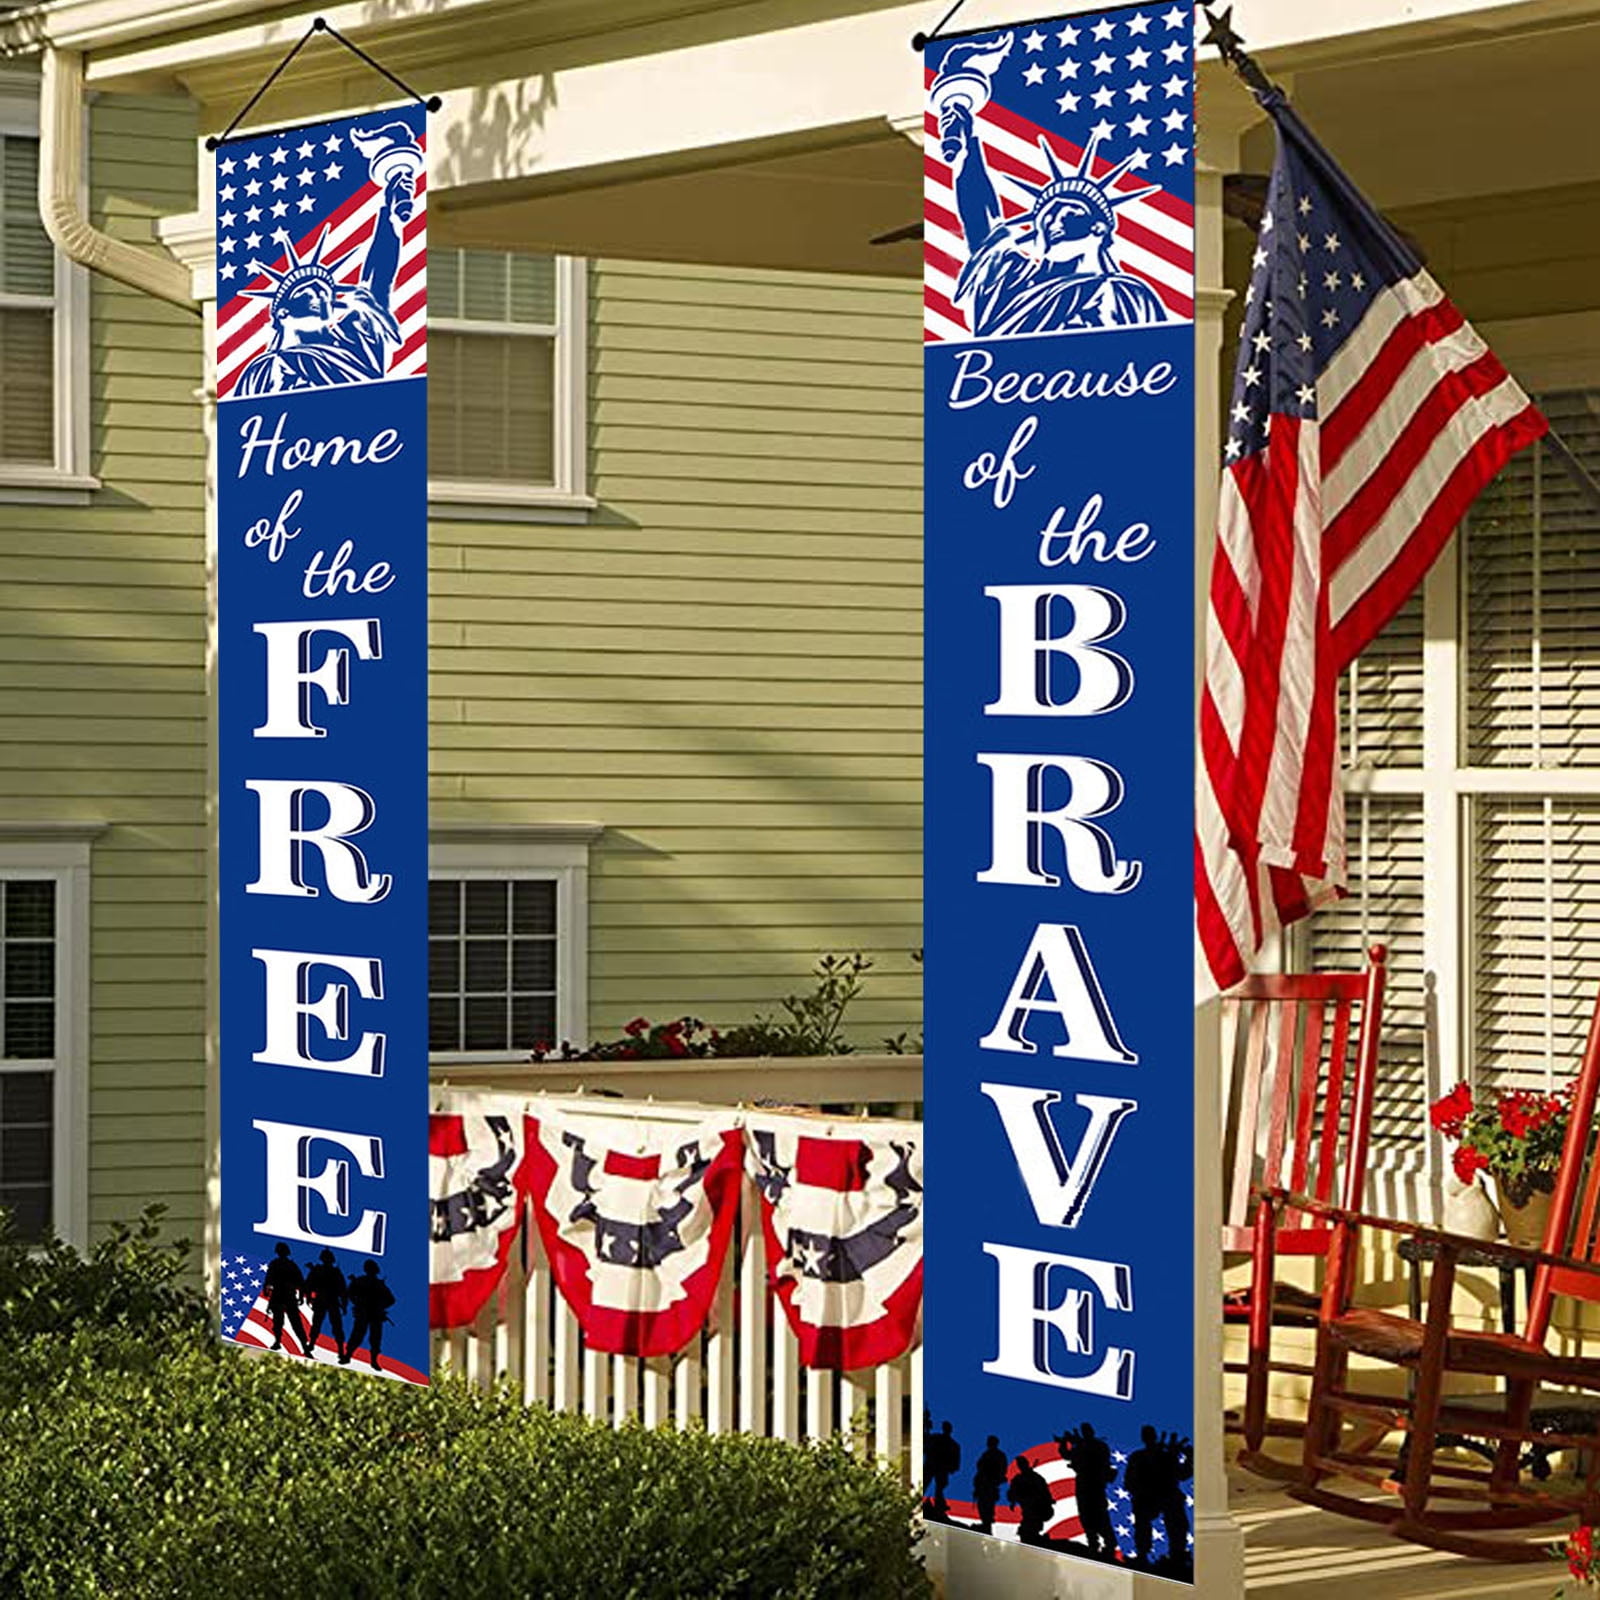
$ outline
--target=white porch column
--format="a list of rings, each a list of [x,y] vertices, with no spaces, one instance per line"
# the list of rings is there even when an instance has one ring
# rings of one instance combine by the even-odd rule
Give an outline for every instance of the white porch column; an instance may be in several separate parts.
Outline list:
[[[1194,1195],[1194,1397],[1196,1594],[1206,1600],[1233,1600],[1244,1593],[1244,1537],[1228,1508],[1223,1429],[1222,1222],[1222,1086],[1218,1004],[1212,1001],[1196,1009],[1194,1033],[1195,1190]],[[1221,439],[1219,385],[1224,313],[1233,296],[1224,285],[1222,254],[1222,188],[1224,175],[1237,169],[1240,130],[1208,115],[1201,122],[1196,179],[1196,275],[1195,557],[1194,570],[1196,704],[1203,677],[1209,579],[1218,494]]]
[[[205,494],[207,627],[205,661],[207,722],[205,812],[206,821],[205,1140],[206,1157],[204,1251],[203,1265],[208,1292],[215,1298],[219,1283],[219,1199],[220,1111],[218,927],[216,644],[216,567],[218,543],[216,492],[215,296],[215,220],[208,203],[214,192],[214,157],[201,146],[199,160],[200,211],[160,219],[156,230],[161,241],[191,274],[193,294],[200,304],[203,351],[201,382],[195,393],[206,443]]]

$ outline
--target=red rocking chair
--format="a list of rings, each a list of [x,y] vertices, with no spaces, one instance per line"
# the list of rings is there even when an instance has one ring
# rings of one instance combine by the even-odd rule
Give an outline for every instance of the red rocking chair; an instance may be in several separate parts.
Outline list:
[[[1225,1082],[1230,1086],[1224,1162],[1224,1251],[1251,1254],[1250,1286],[1224,1297],[1225,1319],[1248,1326],[1247,1359],[1225,1369],[1246,1376],[1244,1410],[1228,1426],[1244,1435],[1240,1463],[1263,1475],[1291,1479],[1299,1474],[1299,1462],[1278,1460],[1261,1449],[1267,1435],[1299,1437],[1301,1425],[1268,1416],[1271,1373],[1312,1374],[1312,1367],[1273,1358],[1274,1327],[1316,1328],[1319,1296],[1275,1282],[1278,1255],[1326,1256],[1335,1233],[1329,1220],[1252,1197],[1276,1188],[1304,1193],[1319,1201],[1358,1209],[1363,1200],[1386,971],[1386,949],[1374,944],[1364,972],[1251,976],[1222,997]]]
[[[1578,1079],[1542,1249],[1479,1242],[1289,1195],[1270,1197],[1274,1204],[1311,1210],[1334,1229],[1320,1322],[1311,1404],[1305,1430],[1302,1475],[1293,1495],[1322,1509],[1388,1525],[1395,1535],[1425,1545],[1498,1560],[1547,1560],[1548,1540],[1487,1536],[1571,1516],[1588,1526],[1600,1519],[1600,1450],[1594,1405],[1571,1390],[1600,1391],[1600,1357],[1556,1355],[1546,1347],[1557,1297],[1600,1302],[1600,1171],[1592,1136],[1600,1069],[1600,1003],[1598,999]],[[1352,1304],[1360,1228],[1375,1227],[1420,1239],[1433,1263],[1425,1316],[1420,1321]],[[1461,1257],[1535,1268],[1527,1316],[1521,1334],[1454,1327],[1452,1298]],[[1565,1491],[1530,1482],[1524,1468],[1563,1448],[1588,1451],[1587,1471]],[[1353,1354],[1404,1369],[1411,1381],[1408,1399],[1356,1389],[1348,1368]],[[1487,1468],[1440,1456],[1447,1437],[1489,1441]],[[1361,1498],[1325,1486],[1336,1475],[1386,1491],[1385,1499]],[[1454,1374],[1498,1381],[1493,1392],[1462,1395],[1449,1391]],[[1399,1453],[1383,1451],[1382,1440],[1396,1426],[1406,1435]],[[1361,1435],[1345,1440],[1344,1420],[1355,1422]]]

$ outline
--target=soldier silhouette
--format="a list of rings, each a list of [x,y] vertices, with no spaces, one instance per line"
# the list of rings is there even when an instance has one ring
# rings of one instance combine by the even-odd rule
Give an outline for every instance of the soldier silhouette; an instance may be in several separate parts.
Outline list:
[[[1032,1466],[1027,1455],[1019,1455],[1015,1460],[1017,1470],[1007,1487],[1007,1499],[1022,1512],[1018,1538],[1022,1543],[1040,1545],[1046,1543],[1042,1532],[1054,1512],[1054,1498],[1047,1482]]]
[[[1182,1483],[1193,1474],[1192,1445],[1175,1434],[1160,1435],[1148,1424],[1140,1431],[1144,1447],[1130,1455],[1123,1477],[1133,1507],[1135,1554],[1140,1563],[1149,1566],[1154,1521],[1158,1516],[1163,1523],[1167,1552],[1166,1561],[1176,1568],[1187,1568],[1189,1523]]]
[[[347,1364],[363,1340],[367,1339],[371,1367],[379,1369],[383,1324],[388,1320],[387,1309],[395,1304],[394,1296],[378,1273],[377,1263],[369,1258],[364,1262],[362,1272],[348,1281],[346,1288],[347,1299],[352,1311],[352,1323],[350,1337],[340,1359]]]
[[[292,1260],[289,1244],[281,1242],[275,1246],[275,1259],[267,1265],[264,1284],[273,1331],[272,1351],[281,1350],[283,1328],[286,1318],[304,1350],[308,1348],[307,1330],[297,1304],[305,1286],[300,1267]]]
[[[1006,1454],[999,1446],[998,1436],[990,1435],[987,1439],[987,1446],[976,1462],[972,1487],[974,1500],[979,1516],[980,1531],[992,1533],[994,1515],[1001,1488],[1006,1480],[1009,1464]]]
[[[942,1423],[941,1432],[928,1434],[925,1445],[925,1465],[933,1488],[932,1509],[938,1517],[947,1518],[949,1510],[946,1495],[950,1478],[960,1469],[961,1453],[959,1442],[952,1436],[952,1424],[947,1420]]]
[[[1057,1440],[1063,1457],[1070,1462],[1074,1474],[1077,1509],[1090,1550],[1097,1555],[1114,1556],[1117,1548],[1108,1504],[1107,1491],[1116,1475],[1108,1443],[1096,1435],[1090,1423],[1084,1422],[1079,1429],[1065,1431]]]
[[[317,1263],[305,1269],[304,1292],[313,1309],[307,1350],[314,1350],[325,1321],[329,1324],[340,1358],[344,1356],[344,1333],[342,1311],[346,1302],[347,1284],[332,1251],[324,1248]]]

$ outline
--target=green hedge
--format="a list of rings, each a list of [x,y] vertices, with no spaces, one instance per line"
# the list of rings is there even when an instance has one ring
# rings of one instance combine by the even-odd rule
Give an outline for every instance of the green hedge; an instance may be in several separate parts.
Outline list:
[[[214,1600],[226,1594],[275,1593],[346,1600],[410,1597],[540,1596],[560,1600],[622,1600],[626,1597],[924,1597],[931,1591],[913,1547],[911,1495],[840,1448],[802,1449],[767,1440],[610,1428],[524,1406],[512,1391],[486,1395],[450,1379],[428,1391],[247,1354],[155,1322],[20,1340],[0,1367],[0,1596]]]

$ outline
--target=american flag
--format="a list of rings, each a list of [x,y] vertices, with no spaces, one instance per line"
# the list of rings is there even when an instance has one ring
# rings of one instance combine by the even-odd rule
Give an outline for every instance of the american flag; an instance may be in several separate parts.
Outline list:
[[[977,114],[977,131],[989,172],[1007,218],[1032,210],[1036,189],[1052,179],[1039,145],[1041,137],[1074,169],[1081,160],[1085,144],[1100,130],[1092,176],[1099,177],[1131,157],[1131,167],[1115,187],[1129,191],[1159,185],[1158,192],[1117,208],[1116,253],[1120,268],[1150,284],[1175,320],[1193,319],[1194,217],[1190,156],[1194,145],[1192,8],[1135,7],[1103,17],[1012,30],[1012,47],[993,79],[993,99]],[[957,212],[952,170],[941,149],[938,118],[930,109],[925,118],[925,342],[970,340],[970,319],[956,300],[957,282],[975,241],[965,239]],[[937,74],[930,62],[925,81],[931,87]]]
[[[1264,100],[1278,127],[1277,154],[1255,253],[1226,438],[1201,711],[1196,843],[1197,977],[1201,992],[1238,983],[1264,937],[1344,892],[1346,869],[1337,722],[1337,679],[1413,591],[1478,493],[1513,454],[1546,432],[1546,421],[1441,291],[1413,249],[1368,205],[1279,95]]]
[[[272,333],[269,302],[246,293],[266,289],[272,280],[251,266],[258,261],[280,274],[290,265],[287,246],[303,261],[315,251],[323,261],[337,263],[336,282],[351,286],[360,279],[366,252],[382,207],[383,190],[371,177],[367,159],[352,145],[347,124],[340,122],[224,145],[217,156],[217,394],[220,399],[231,393],[248,362],[265,351]],[[389,360],[388,377],[411,377],[426,372],[426,173],[416,174],[415,203],[403,228],[391,303],[402,341]],[[370,121],[382,124],[386,115],[376,112]]]

